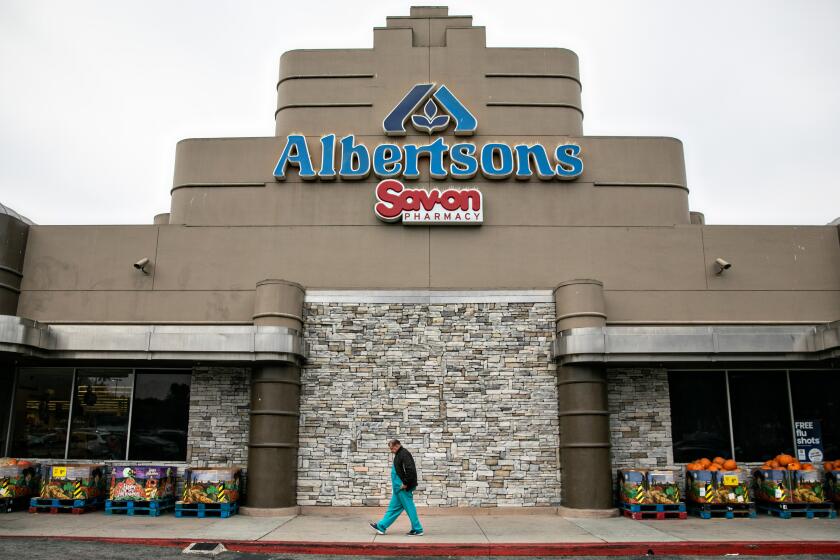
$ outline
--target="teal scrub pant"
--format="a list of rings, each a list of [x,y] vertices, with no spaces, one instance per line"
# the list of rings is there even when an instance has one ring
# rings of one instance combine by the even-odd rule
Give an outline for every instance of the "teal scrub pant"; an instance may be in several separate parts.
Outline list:
[[[411,491],[395,488],[387,510],[384,516],[377,524],[380,529],[384,531],[392,524],[393,524],[403,511],[406,512],[411,523],[411,528],[416,531],[424,531],[420,523],[413,500],[413,495]]]

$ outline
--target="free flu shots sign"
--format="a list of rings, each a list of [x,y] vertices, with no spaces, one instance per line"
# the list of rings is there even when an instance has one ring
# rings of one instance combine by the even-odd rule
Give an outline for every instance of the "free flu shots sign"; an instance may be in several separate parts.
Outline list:
[[[824,455],[822,441],[820,420],[796,420],[794,424],[797,453],[797,458],[801,461],[806,461],[816,463],[823,461]]]

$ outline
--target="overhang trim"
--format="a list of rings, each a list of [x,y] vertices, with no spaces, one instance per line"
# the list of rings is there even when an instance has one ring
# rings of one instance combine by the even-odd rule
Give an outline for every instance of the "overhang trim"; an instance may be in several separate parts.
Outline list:
[[[0,315],[0,353],[6,352],[18,355],[52,359],[187,360],[196,361],[247,362],[284,362],[299,363],[307,357],[307,347],[300,332],[286,327],[246,325],[135,325],[105,324],[101,325],[47,324],[15,316]]]

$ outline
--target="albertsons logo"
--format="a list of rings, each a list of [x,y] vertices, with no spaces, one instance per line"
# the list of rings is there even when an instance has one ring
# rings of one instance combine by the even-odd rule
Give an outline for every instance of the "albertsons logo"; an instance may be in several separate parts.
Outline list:
[[[418,131],[430,134],[442,131],[447,129],[452,120],[455,124],[454,135],[473,135],[477,128],[477,120],[469,111],[445,85],[441,85],[436,89],[433,83],[415,85],[395,107],[383,121],[383,131],[390,136],[406,136],[405,122],[410,118],[411,125]],[[422,104],[422,113],[415,115]]]

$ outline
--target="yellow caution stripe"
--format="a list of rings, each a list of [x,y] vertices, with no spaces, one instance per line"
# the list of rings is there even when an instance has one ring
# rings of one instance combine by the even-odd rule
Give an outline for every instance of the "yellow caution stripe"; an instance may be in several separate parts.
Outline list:
[[[81,481],[78,480],[74,482],[73,491],[73,499],[85,499],[85,494],[82,489]]]

